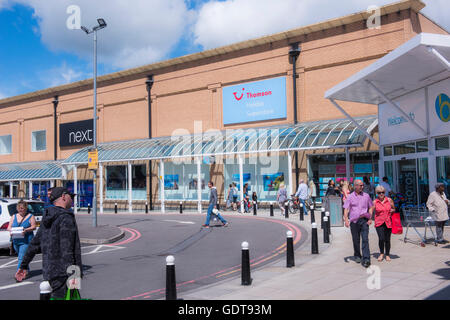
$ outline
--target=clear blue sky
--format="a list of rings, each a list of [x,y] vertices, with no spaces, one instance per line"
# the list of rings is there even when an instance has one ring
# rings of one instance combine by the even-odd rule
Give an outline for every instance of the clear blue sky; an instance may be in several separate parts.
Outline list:
[[[90,27],[94,26],[98,17],[104,17],[109,26],[99,32],[99,58],[98,71],[100,75],[151,63],[298,27],[365,10],[370,5],[383,5],[397,0],[230,0],[215,1],[209,0],[132,0],[128,1],[102,0],[0,0],[0,99],[85,79],[92,77],[92,39],[80,30],[70,30],[66,24],[70,16],[67,12],[68,7],[75,4],[80,8],[81,24]],[[446,0],[426,0],[427,7],[422,12],[449,30],[450,26]]]

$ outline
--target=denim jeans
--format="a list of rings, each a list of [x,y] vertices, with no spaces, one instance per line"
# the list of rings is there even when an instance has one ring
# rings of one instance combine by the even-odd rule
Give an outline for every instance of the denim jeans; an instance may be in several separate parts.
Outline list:
[[[14,246],[14,250],[17,252],[18,256],[18,263],[17,270],[18,270],[24,257],[28,247],[28,244],[21,243],[23,244],[13,244]],[[28,270],[29,272],[29,269]]]
[[[354,251],[354,257],[362,257],[362,261],[370,261],[369,237],[369,225],[367,224],[368,220],[367,218],[360,218],[359,220],[350,224],[350,227],[352,236]],[[362,241],[362,247],[361,244],[361,239]],[[362,250],[362,256],[361,253],[361,248]]]
[[[207,215],[205,223],[205,225],[209,225],[211,217],[212,211],[213,210],[215,206],[214,204],[210,204],[208,208]],[[218,211],[217,214],[216,214],[220,221],[224,224],[228,223],[227,222],[220,214]]]
[[[304,215],[308,215],[308,212],[309,206],[307,206],[306,201],[300,198],[298,198],[300,202],[301,203],[303,204],[304,214]]]

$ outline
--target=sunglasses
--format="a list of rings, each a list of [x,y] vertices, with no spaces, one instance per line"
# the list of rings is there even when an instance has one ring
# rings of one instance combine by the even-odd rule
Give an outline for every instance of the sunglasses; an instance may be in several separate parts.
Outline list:
[[[377,192],[377,194],[385,194],[385,192]]]

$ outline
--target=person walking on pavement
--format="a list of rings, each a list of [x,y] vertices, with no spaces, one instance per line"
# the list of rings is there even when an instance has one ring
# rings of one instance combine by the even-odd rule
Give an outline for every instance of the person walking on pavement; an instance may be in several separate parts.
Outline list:
[[[388,178],[386,176],[382,178],[382,180],[379,185],[381,185],[385,190],[385,195],[391,197],[393,192],[391,186],[390,186]]]
[[[79,267],[79,277],[83,276],[81,256],[81,248],[77,224],[75,217],[71,209],[74,195],[65,188],[59,187],[55,187],[52,191],[50,199],[54,206],[48,208],[37,233],[29,245],[28,249],[16,274],[16,280],[21,281],[26,277],[29,264],[40,249],[42,252],[42,263],[43,279],[49,282],[52,289],[51,298],[64,298],[67,290],[67,283],[68,278],[67,269],[70,265]]]
[[[392,199],[386,196],[386,191],[383,186],[379,185],[375,189],[377,197],[374,201],[373,213],[374,217],[373,218],[376,230],[378,235],[379,241],[380,254],[377,261],[381,262],[385,257],[386,261],[391,261],[390,256],[391,241],[390,241],[392,230],[392,223],[391,216],[395,211],[395,205]]]
[[[214,209],[215,209],[215,213],[220,221],[222,222],[224,227],[228,227],[228,222],[222,217],[217,209],[218,197],[217,190],[212,181],[208,181],[208,186],[210,189],[210,193],[209,206],[208,208],[206,220],[204,225],[202,225],[203,227],[208,228],[209,228],[210,219]]]
[[[364,183],[358,179],[354,183],[355,191],[349,195],[343,206],[344,210],[344,215],[345,227],[350,228],[352,236],[355,260],[357,263],[361,263],[366,268],[370,266],[369,232],[369,227],[372,222],[373,203],[369,195],[363,192]],[[362,256],[361,253],[361,246],[362,248]],[[362,247],[361,244],[361,238],[362,240]]]
[[[279,188],[277,195],[277,202],[282,212],[281,215],[284,216],[285,214],[285,203],[287,199],[287,192],[285,186],[284,182],[280,183]]]
[[[15,236],[12,239],[13,246],[18,255],[18,262],[17,271],[20,266],[29,244],[33,238],[34,235],[33,232],[36,228],[36,221],[33,215],[27,212],[27,203],[22,200],[17,203],[17,213],[12,216],[11,217],[8,228],[7,230],[11,232],[11,228],[17,228],[22,227],[23,229],[21,235]]]
[[[306,204],[308,197],[308,187],[302,178],[300,181],[297,192],[296,191],[295,195],[303,205],[303,206],[306,210],[307,207]],[[307,210],[306,211],[307,213]]]
[[[437,243],[442,244],[448,243],[448,241],[444,239],[444,227],[449,218],[448,212],[449,202],[445,194],[445,185],[442,183],[438,183],[434,186],[436,191],[432,192],[429,196],[426,204],[431,216],[435,222],[436,226],[436,239]]]

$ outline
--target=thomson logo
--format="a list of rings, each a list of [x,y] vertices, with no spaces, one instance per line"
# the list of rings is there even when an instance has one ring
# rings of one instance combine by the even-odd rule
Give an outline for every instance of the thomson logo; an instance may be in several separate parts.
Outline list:
[[[247,99],[249,99],[261,97],[268,96],[272,95],[272,91],[261,91],[263,92],[258,92],[252,93],[254,92],[248,92],[246,93]],[[234,98],[238,101],[240,101],[244,96],[245,88],[242,88],[242,91],[239,96],[238,92],[233,92]]]

